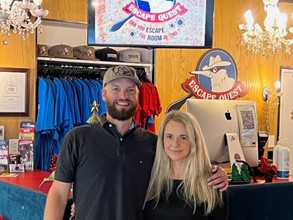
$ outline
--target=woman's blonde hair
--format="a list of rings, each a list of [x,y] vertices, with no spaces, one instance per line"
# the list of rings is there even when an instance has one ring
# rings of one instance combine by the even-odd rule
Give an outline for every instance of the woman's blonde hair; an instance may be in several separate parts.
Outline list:
[[[208,186],[207,182],[207,178],[212,174],[211,169],[211,165],[203,135],[199,124],[195,118],[190,114],[186,112],[170,111],[165,117],[160,127],[158,138],[155,158],[147,191],[145,202],[152,200],[155,200],[156,204],[157,205],[163,192],[166,199],[170,196],[173,186],[173,180],[170,179],[170,174],[172,170],[172,161],[165,153],[163,144],[165,128],[169,121],[177,122],[183,124],[186,130],[188,140],[190,144],[190,152],[186,159],[185,178],[179,186],[178,189],[180,189],[186,202],[194,207],[193,212],[196,212],[196,205],[203,204],[205,208],[205,215],[209,214],[218,204],[222,205],[222,195],[211,186]]]

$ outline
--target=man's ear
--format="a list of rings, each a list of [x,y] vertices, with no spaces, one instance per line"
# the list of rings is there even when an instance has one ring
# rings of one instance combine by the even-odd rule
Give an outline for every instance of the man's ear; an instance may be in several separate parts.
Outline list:
[[[102,98],[105,102],[106,100],[105,101],[106,98],[106,89],[104,87],[102,90]]]

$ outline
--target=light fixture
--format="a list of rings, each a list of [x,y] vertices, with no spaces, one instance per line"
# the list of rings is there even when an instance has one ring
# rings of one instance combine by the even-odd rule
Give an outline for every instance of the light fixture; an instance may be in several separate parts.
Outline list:
[[[261,52],[264,54],[271,50],[274,54],[275,52],[279,53],[284,46],[285,50],[285,53],[290,54],[290,47],[293,43],[293,38],[284,38],[288,35],[287,28],[287,14],[281,13],[277,5],[279,0],[263,0],[264,5],[264,9],[267,13],[266,17],[264,21],[264,31],[258,23],[254,23],[254,19],[251,10],[248,10],[245,14],[246,24],[240,24],[239,27],[242,32],[242,38],[241,45],[246,46],[249,51],[252,51],[252,53],[257,53]],[[293,26],[289,28],[289,32],[293,34]]]
[[[16,0],[0,0],[0,34],[7,35],[5,36],[10,36],[11,28],[13,33],[17,33],[21,35],[24,40],[30,33],[34,33],[35,29],[39,26],[39,32],[41,32],[41,18],[48,15],[48,11],[41,8],[42,0],[24,0],[20,1]]]

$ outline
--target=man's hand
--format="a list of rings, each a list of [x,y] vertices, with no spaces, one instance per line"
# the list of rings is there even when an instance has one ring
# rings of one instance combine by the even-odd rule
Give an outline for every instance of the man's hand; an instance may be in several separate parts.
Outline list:
[[[73,220],[75,215],[76,207],[75,208],[75,204],[74,202],[71,206],[71,214],[69,215],[71,215],[69,220]]]
[[[228,187],[228,179],[227,175],[225,171],[222,167],[218,166],[213,166],[212,169],[212,173],[214,174],[207,179],[208,183],[209,186],[213,186],[213,188],[218,189],[222,192],[226,190]]]

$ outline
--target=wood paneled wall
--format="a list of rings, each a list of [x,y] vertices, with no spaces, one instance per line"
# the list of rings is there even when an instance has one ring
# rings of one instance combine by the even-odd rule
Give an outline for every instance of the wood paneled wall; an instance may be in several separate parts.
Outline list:
[[[87,0],[53,0],[55,1],[49,0],[44,0],[42,4],[42,7],[47,10],[49,10],[49,13],[46,19],[50,19],[55,20],[73,22],[83,22],[83,23],[87,22]]]
[[[280,66],[293,66],[293,57],[285,54],[283,52],[277,55],[263,56],[262,54],[256,55],[251,53],[247,49],[240,45],[241,39],[241,32],[238,27],[239,23],[245,23],[244,14],[248,9],[251,9],[256,20],[262,25],[265,14],[263,8],[263,4],[261,0],[215,0],[213,44],[213,48],[221,48],[229,52],[235,60],[238,70],[238,79],[248,88],[249,92],[243,99],[252,100],[256,99],[259,123],[259,130],[265,129],[263,114],[264,104],[262,97],[262,92],[264,87],[268,87],[273,89],[274,82],[279,79]],[[190,76],[189,72],[195,70],[197,63],[201,57],[207,50],[200,49],[157,49],[155,60],[155,83],[158,89],[163,109],[162,113],[156,121],[156,130],[158,130],[167,108],[171,103],[184,97],[188,94],[181,88],[181,84]],[[277,135],[277,110],[271,110],[270,121],[270,134]],[[283,12],[293,12],[293,4],[283,3],[279,5]],[[292,19],[289,13],[289,17],[292,26]],[[182,110],[187,108],[183,105]]]
[[[35,34],[32,35],[24,41],[22,39],[19,35],[12,34],[8,39],[8,46],[3,46],[2,41],[6,38],[0,35],[0,68],[22,68],[29,69],[29,77],[28,81],[29,91],[29,99],[28,97],[29,105],[29,115],[26,117],[4,117],[0,116],[0,125],[5,125],[5,139],[18,138],[18,131],[19,125],[21,121],[35,121],[36,109],[36,47],[36,38]]]
[[[238,71],[238,78],[249,90],[249,94],[242,99],[256,100],[258,109],[259,129],[264,129],[262,122],[263,110],[262,91],[264,87],[273,88],[273,83],[279,79],[279,72],[280,66],[293,66],[293,58],[283,53],[276,55],[272,55],[268,58],[262,55],[255,55],[249,52],[245,48],[240,45],[241,37],[241,33],[237,25],[244,22],[244,12],[251,8],[256,21],[259,21],[261,25],[265,16],[262,0],[215,0],[214,26],[213,47],[227,50],[233,57],[237,65]],[[199,49],[156,49],[155,66],[155,83],[158,88],[161,100],[163,111],[156,122],[156,126],[157,130],[166,110],[170,103],[187,95],[183,90],[180,85],[186,78],[190,77],[189,72],[195,69],[196,65],[200,58],[207,50]],[[5,47],[0,44],[0,67],[30,68],[30,113],[29,117],[13,118],[0,118],[0,124],[6,125],[6,138],[15,138],[17,133],[16,128],[19,128],[19,122],[23,120],[35,120],[35,93],[36,78],[35,73],[36,62],[35,55],[35,35],[23,42],[17,35],[12,35],[9,40],[9,45]],[[62,0],[56,1],[44,0],[42,7],[50,11],[47,19],[74,22],[87,22],[87,0]],[[270,134],[276,134],[277,130],[277,111],[273,112],[270,116]],[[287,3],[279,4],[282,11],[287,12],[293,12],[293,4]],[[292,26],[292,19],[290,14],[289,18]]]

